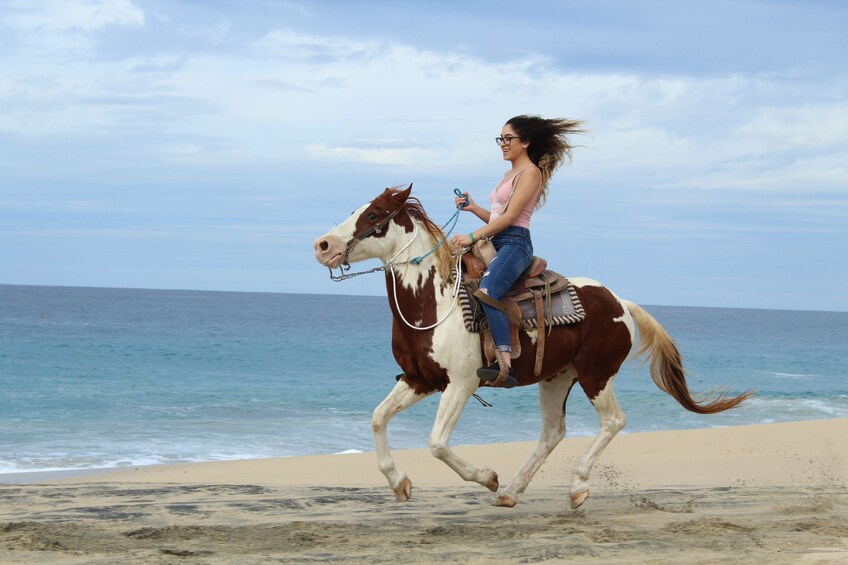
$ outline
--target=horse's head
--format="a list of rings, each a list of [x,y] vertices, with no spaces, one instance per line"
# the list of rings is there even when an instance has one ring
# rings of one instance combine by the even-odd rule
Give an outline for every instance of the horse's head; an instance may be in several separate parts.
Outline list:
[[[387,237],[401,218],[397,218],[408,198],[412,188],[411,184],[405,189],[387,189],[375,199],[353,212],[349,218],[329,232],[314,241],[315,256],[318,262],[332,269],[348,263],[360,261],[371,258],[387,258],[394,247],[394,238]],[[411,223],[408,227],[404,226],[402,231],[411,231]],[[404,218],[409,221],[408,216]]]

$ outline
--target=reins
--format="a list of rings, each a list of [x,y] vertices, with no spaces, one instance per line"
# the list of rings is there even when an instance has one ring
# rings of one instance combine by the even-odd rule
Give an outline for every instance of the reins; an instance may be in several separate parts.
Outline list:
[[[362,240],[376,233],[381,233],[383,228],[406,206],[405,204],[389,214],[382,220],[361,234],[354,236],[346,243],[339,269],[341,274],[335,275],[332,268],[328,268],[330,278],[333,282],[338,282],[363,275],[381,271],[408,264],[420,265],[422,261],[432,254],[443,245],[456,226],[461,210],[468,202],[458,204],[455,212],[441,228],[445,235],[431,250],[424,254],[403,262],[395,263],[391,260],[378,267],[363,271],[347,273],[351,268],[348,259],[350,253],[354,246]],[[456,187],[453,192],[458,196],[462,196],[461,191]],[[414,236],[404,248],[408,247],[414,240]],[[444,233],[444,229],[451,224],[448,231]]]
[[[457,303],[456,299],[461,283],[461,254],[456,257],[454,268],[455,273],[454,278],[453,302],[450,308],[442,318],[433,324],[425,327],[414,325],[405,318],[400,308],[397,293],[397,285],[395,268],[410,264],[418,266],[425,259],[437,251],[445,242],[456,226],[461,210],[468,202],[464,202],[457,205],[456,211],[441,228],[444,234],[441,240],[428,252],[405,261],[395,262],[396,258],[410,247],[417,237],[418,229],[416,225],[410,239],[392,258],[381,266],[364,271],[346,273],[351,267],[348,261],[349,254],[354,246],[360,241],[376,233],[381,233],[383,228],[407,205],[404,204],[385,218],[361,234],[353,236],[347,243],[343,252],[339,275],[334,274],[332,268],[328,268],[331,280],[338,282],[359,276],[376,272],[389,270],[392,277],[392,287],[396,309],[402,321],[412,329],[423,331],[432,329],[444,322],[453,311]],[[453,191],[458,197],[463,195],[458,188]],[[447,232],[443,231],[449,225]]]
[[[392,267],[390,270],[392,277],[392,287],[395,305],[400,318],[406,325],[412,329],[422,331],[433,329],[445,321],[453,311],[458,302],[456,298],[458,294],[461,281],[461,271],[460,273],[461,255],[457,256],[454,268],[455,272],[454,278],[455,278],[452,303],[450,308],[440,320],[428,326],[424,327],[418,326],[411,323],[404,317],[398,299],[396,276],[396,272],[394,266],[406,264],[415,264],[414,259],[403,263],[393,263],[394,258],[408,248],[412,243],[417,235],[417,226],[412,237],[408,243],[395,255],[389,263]]]
[[[436,251],[447,239],[455,228],[462,208],[466,206],[467,202],[458,205],[455,212],[441,228],[444,234],[443,238],[427,253],[412,259],[410,262],[416,265],[420,264],[424,259]],[[458,196],[462,196],[461,191],[456,187],[453,192]],[[446,232],[443,231],[450,223],[451,225],[450,229]]]

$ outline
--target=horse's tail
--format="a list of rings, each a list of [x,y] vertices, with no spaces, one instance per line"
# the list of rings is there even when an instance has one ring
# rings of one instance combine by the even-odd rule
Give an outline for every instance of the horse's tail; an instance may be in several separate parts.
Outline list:
[[[705,414],[717,413],[736,407],[752,395],[754,391],[748,390],[735,397],[729,397],[726,390],[708,394],[697,400],[692,398],[688,389],[681,356],[675,343],[660,323],[641,307],[633,302],[622,300],[622,303],[630,313],[636,325],[639,335],[639,348],[636,356],[648,354],[644,362],[650,361],[650,373],[653,380],[658,387],[676,400],[686,409],[694,413]]]

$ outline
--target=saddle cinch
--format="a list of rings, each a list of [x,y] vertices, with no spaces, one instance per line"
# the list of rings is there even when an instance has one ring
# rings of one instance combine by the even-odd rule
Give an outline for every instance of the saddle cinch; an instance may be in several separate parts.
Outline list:
[[[508,316],[510,327],[511,357],[516,358],[522,354],[518,331],[522,329],[532,336],[535,332],[536,350],[534,372],[536,376],[540,375],[545,349],[545,338],[553,326],[579,322],[586,316],[573,287],[566,277],[547,269],[547,260],[534,256],[531,264],[501,301],[495,300],[479,289],[479,281],[485,269],[485,264],[478,258],[468,253],[462,258],[465,267],[464,286],[465,296],[471,295],[478,300],[502,311]],[[477,329],[483,335],[483,350],[488,364],[495,361],[494,344],[490,330],[482,328]],[[468,328],[473,331],[477,328]]]

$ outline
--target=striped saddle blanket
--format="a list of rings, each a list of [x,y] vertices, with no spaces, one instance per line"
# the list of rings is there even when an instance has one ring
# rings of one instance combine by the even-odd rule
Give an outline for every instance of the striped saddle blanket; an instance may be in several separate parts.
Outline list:
[[[559,275],[551,271],[546,271],[544,275],[558,278],[566,284],[558,285],[559,289],[550,293],[550,299],[545,300],[544,311],[545,317],[544,326],[551,326],[572,324],[582,321],[586,314],[574,288],[571,282]],[[464,281],[460,287],[458,295],[462,309],[464,323],[467,330],[474,333],[478,333],[487,327],[485,312],[479,300],[472,295],[479,287],[479,281]],[[528,294],[523,287],[513,289],[507,296],[512,295],[521,311],[524,326],[532,328],[538,327],[536,306],[532,295]],[[519,281],[522,285],[525,281]]]

